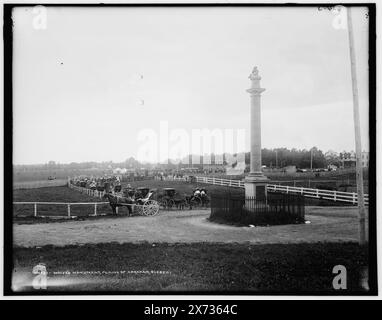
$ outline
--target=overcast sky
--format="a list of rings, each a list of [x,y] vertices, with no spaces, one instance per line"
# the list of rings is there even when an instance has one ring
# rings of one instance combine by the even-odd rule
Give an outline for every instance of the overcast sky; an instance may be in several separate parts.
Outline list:
[[[191,130],[207,128],[249,130],[249,94],[245,91],[250,85],[249,74],[256,65],[262,78],[261,84],[266,90],[262,95],[262,146],[268,148],[282,147],[308,149],[315,146],[323,150],[354,150],[354,138],[350,66],[347,31],[333,28],[334,13],[316,8],[277,8],[263,7],[233,8],[80,8],[48,7],[46,29],[35,29],[36,15],[30,7],[14,9],[14,164],[42,163],[52,160],[63,163],[75,161],[122,161],[131,156],[137,157],[142,142],[137,139],[142,129],[151,129],[158,133],[160,121],[167,121],[170,130],[180,128],[191,134]],[[363,149],[368,151],[368,21],[364,7],[353,10]],[[247,136],[243,149],[249,150],[249,140]]]

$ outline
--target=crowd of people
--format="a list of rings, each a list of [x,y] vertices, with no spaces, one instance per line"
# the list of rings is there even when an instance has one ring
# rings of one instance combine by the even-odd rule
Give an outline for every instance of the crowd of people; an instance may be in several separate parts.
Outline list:
[[[181,179],[187,182],[196,182],[196,177],[191,175],[181,174],[176,173],[174,174],[168,174],[160,173],[156,175],[153,177],[157,180],[166,181],[171,181],[179,179]]]
[[[71,184],[79,187],[87,188],[93,190],[113,192],[121,192],[122,186],[120,177],[115,175],[106,175],[101,177],[87,176],[80,176],[71,178],[70,181]],[[192,178],[192,176],[181,175],[179,174],[175,174],[171,176],[167,176],[160,174],[155,177],[160,180],[172,180],[176,178],[185,178],[185,182]],[[193,195],[197,197],[203,197],[207,196],[207,189],[198,187],[193,191]],[[133,189],[130,184],[127,184],[124,189],[128,191]]]
[[[207,196],[207,190],[204,188],[196,188],[194,191],[193,195],[196,197],[200,197],[202,198]]]
[[[93,177],[81,176],[70,179],[70,183],[77,186],[91,189],[92,190],[105,191],[103,190],[110,189],[107,191],[113,190],[118,192],[118,189],[121,190],[121,183],[120,178],[119,176],[109,175],[104,175],[106,176],[98,177]]]

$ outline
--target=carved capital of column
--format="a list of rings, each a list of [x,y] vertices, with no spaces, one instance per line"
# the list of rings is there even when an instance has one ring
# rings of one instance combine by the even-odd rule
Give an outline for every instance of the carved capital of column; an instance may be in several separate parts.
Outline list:
[[[251,96],[261,96],[261,93],[265,91],[265,89],[263,88],[252,88],[245,90],[249,93],[250,93]]]

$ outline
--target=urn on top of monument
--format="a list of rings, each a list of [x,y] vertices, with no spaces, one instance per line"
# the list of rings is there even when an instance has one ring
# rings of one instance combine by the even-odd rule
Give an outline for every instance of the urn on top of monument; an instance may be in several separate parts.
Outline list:
[[[251,79],[251,88],[246,91],[250,93],[253,94],[261,94],[265,89],[260,87],[260,83],[261,77],[260,77],[258,72],[258,68],[255,66],[252,71],[252,72],[249,76],[250,81]]]

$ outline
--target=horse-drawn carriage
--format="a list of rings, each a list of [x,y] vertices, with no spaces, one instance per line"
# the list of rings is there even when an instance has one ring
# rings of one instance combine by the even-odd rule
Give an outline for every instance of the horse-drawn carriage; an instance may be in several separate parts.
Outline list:
[[[135,189],[135,198],[144,198],[149,194],[150,190],[149,188],[147,187],[139,187]],[[154,194],[154,190],[151,190],[153,192]]]
[[[112,189],[105,188],[105,197],[108,198],[109,202],[114,214],[116,214],[116,207],[128,207],[129,215],[136,213],[140,215],[151,216],[156,215],[159,211],[160,207],[167,209],[175,208],[182,209],[187,207],[191,209],[197,207],[203,207],[208,205],[210,201],[205,188],[196,188],[191,195],[182,195],[173,188],[164,188],[157,192],[156,189],[152,189],[145,187],[131,188],[129,184],[128,187],[123,189],[121,192],[113,192]]]
[[[190,198],[190,203],[194,206],[206,206],[209,204],[210,200],[209,196],[207,194],[207,190],[203,188],[196,188],[193,192],[192,196]]]
[[[142,197],[139,196],[145,193],[134,192],[134,195],[128,192],[123,195],[110,193],[105,193],[105,197],[109,200],[109,202],[114,214],[116,214],[116,207],[127,207],[130,215],[134,213],[141,215],[148,216],[152,216],[156,215],[159,211],[159,205],[157,201],[153,199],[154,190],[148,190],[146,194]],[[149,188],[142,188],[144,192]]]
[[[187,199],[187,197],[185,196],[180,195],[174,188],[163,188],[161,193],[157,193],[157,199],[160,205],[165,208],[171,208],[176,207],[182,209],[188,204]]]
[[[204,206],[208,205],[210,201],[207,192],[204,188],[200,189],[198,188],[194,191],[192,195],[182,195],[173,188],[163,188],[161,192],[156,195],[156,198],[161,206],[168,209],[175,207],[179,209],[184,209],[186,206],[190,208]]]

